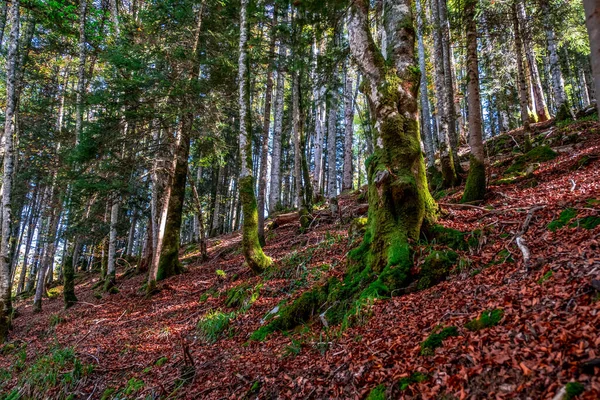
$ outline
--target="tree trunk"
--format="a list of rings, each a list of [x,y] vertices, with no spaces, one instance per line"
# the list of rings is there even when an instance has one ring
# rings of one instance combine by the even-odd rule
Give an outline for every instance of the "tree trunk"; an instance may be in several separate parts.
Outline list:
[[[25,283],[25,279],[27,275],[27,270],[32,241],[39,218],[39,208],[44,201],[43,196],[43,191],[37,193],[39,194],[33,199],[32,209],[33,207],[31,214],[27,223],[27,237],[25,247],[24,258],[22,267],[18,282],[16,293],[19,294],[23,292]]]
[[[294,170],[295,192],[295,206],[301,209],[304,205],[303,196],[302,167],[301,132],[301,120],[300,116],[301,112],[300,107],[300,79],[298,71],[293,71],[292,76],[292,134],[294,146]]]
[[[448,22],[447,0],[437,0],[438,6],[438,15],[441,32],[442,54],[443,58],[444,78],[445,96],[444,106],[448,121],[448,133],[450,141],[450,145],[456,170],[459,171],[456,153],[459,143],[458,133],[456,127],[456,122],[457,118],[455,106],[455,98],[453,76],[453,63],[451,51],[449,20]]]
[[[418,79],[414,74],[414,31],[412,27],[411,0],[394,0],[389,6],[384,23],[388,39],[388,62],[383,62],[383,56],[377,51],[370,33],[368,16],[369,0],[356,0],[351,7],[348,27],[351,52],[366,80],[365,92],[373,106],[376,122],[376,147],[367,167],[369,180],[369,219],[363,243],[357,252],[362,250],[366,253],[359,259],[366,263],[365,267],[378,274],[380,279],[385,281],[387,290],[392,290],[397,285],[405,284],[412,268],[409,240],[418,240],[424,220],[434,222],[436,206],[429,192],[425,174],[425,167],[420,146],[417,99],[415,95],[418,91]],[[353,259],[360,256],[355,253]]]
[[[523,63],[523,49],[522,40],[517,11],[517,0],[514,0],[512,7],[512,16],[515,40],[515,49],[517,65],[519,98],[520,110],[522,123],[526,133],[527,141],[530,142],[529,136],[530,134],[530,121],[528,111],[528,87],[525,74],[525,69]]]
[[[337,129],[337,117],[338,105],[337,84],[338,80],[337,71],[333,70],[331,77],[330,86],[328,90],[328,97],[327,112],[328,116],[327,137],[327,162],[328,166],[327,181],[327,197],[330,201],[337,197],[337,167],[336,163],[337,157],[337,148],[336,143]]]
[[[108,260],[106,277],[104,289],[106,291],[111,291],[116,283],[116,256],[117,234],[117,227],[120,203],[118,198],[114,198],[112,201],[110,216],[109,244],[108,247]]]
[[[442,36],[442,27],[439,15],[439,5],[436,3],[443,0],[432,0],[431,5],[432,17],[434,24],[433,34],[434,40],[435,56],[434,58],[436,95],[437,105],[436,109],[438,116],[438,137],[441,169],[443,181],[441,185],[445,188],[454,187],[459,181],[455,166],[449,131],[450,120],[448,103],[447,86],[445,83],[444,50]]]
[[[10,256],[11,226],[11,200],[12,194],[14,153],[13,144],[13,137],[15,124],[16,104],[16,78],[17,74],[16,67],[20,19],[19,0],[13,0],[11,10],[11,29],[6,60],[6,102],[4,134],[4,148],[2,196],[2,216],[0,250],[0,344],[6,341],[11,322],[12,306],[11,298],[12,288]]]
[[[133,256],[133,248],[135,240],[136,226],[137,226],[138,216],[136,211],[134,207],[132,214],[134,215],[132,215],[130,227],[128,237],[127,247],[126,254],[129,258]]]
[[[279,47],[279,60],[277,68],[277,81],[275,105],[275,110],[273,136],[273,142],[269,202],[269,210],[272,214],[281,204],[281,167],[282,145],[282,135],[284,104],[284,89],[285,81],[283,64],[285,56],[285,48],[280,40]]]
[[[422,128],[423,140],[427,158],[427,164],[428,168],[435,168],[435,151],[432,134],[431,119],[431,114],[429,106],[429,102],[427,80],[427,75],[425,55],[424,36],[424,11],[421,4],[421,0],[416,0],[417,28],[418,44],[419,67],[421,72],[420,89],[420,97],[422,121]]]
[[[539,122],[549,121],[550,117],[542,87],[541,80],[537,65],[535,54],[533,47],[530,28],[528,23],[523,0],[518,0],[518,14],[522,29],[521,35],[523,42],[523,46],[531,75],[531,80],[533,91],[533,95],[535,102],[535,111]]]
[[[462,203],[468,203],[483,200],[486,192],[486,178],[483,140],[481,106],[479,82],[479,69],[477,49],[477,35],[476,12],[477,0],[466,0],[465,9],[467,56],[468,90],[468,103],[469,143],[471,151],[470,160],[470,168],[465,188],[462,199]]]
[[[78,49],[79,53],[78,72],[78,78],[76,98],[76,123],[75,132],[76,144],[79,144],[82,129],[83,119],[83,100],[85,92],[85,75],[86,53],[86,49],[85,20],[86,16],[87,0],[80,0],[79,21],[79,40]]]
[[[191,185],[197,219],[199,235],[199,240],[198,242],[201,255],[201,260],[203,261],[208,259],[206,237],[204,220],[202,211],[202,207],[200,199],[198,194],[197,187],[200,177],[200,173],[198,173],[198,183],[194,181],[190,172],[190,187]],[[200,172],[200,166],[198,170]]]
[[[66,310],[72,306],[77,302],[77,298],[75,294],[75,257],[78,256],[79,248],[81,245],[81,240],[77,239],[72,247],[72,251],[70,253],[65,242],[65,253],[69,255],[64,260],[63,266],[64,276],[64,284],[63,297]],[[90,264],[88,268],[91,272],[92,265],[90,260]]]
[[[239,182],[244,221],[242,243],[243,251],[247,265],[255,273],[260,273],[270,266],[272,262],[270,258],[265,255],[261,247],[258,236],[258,221],[257,208],[252,171],[252,151],[250,107],[250,96],[248,82],[249,75],[248,70],[248,25],[247,16],[249,0],[241,0],[240,19],[240,30],[238,72],[240,120],[240,133],[239,144],[240,148],[241,170]]]
[[[589,106],[591,104],[590,101],[590,97],[588,89],[584,71],[581,67],[579,70],[579,79],[581,90],[581,94],[583,105],[584,108]]]
[[[343,176],[342,191],[351,191],[353,187],[353,132],[354,108],[354,101],[353,82],[350,73],[350,69],[347,62],[346,67],[344,93],[345,134],[344,143],[344,157]]]
[[[269,61],[267,69],[267,73],[265,91],[264,116],[261,149],[261,158],[259,176],[258,196],[257,200],[258,206],[258,229],[259,241],[263,246],[265,243],[265,233],[264,229],[265,211],[265,205],[268,167],[267,165],[268,159],[269,135],[271,115],[271,107],[273,87],[273,72],[275,61],[275,51],[277,24],[277,15],[278,11],[276,2],[273,12],[272,28],[269,49]]]
[[[8,1],[4,1],[0,7],[0,50],[2,47],[5,27],[8,14],[7,12],[8,10]]]
[[[223,166],[219,166],[217,174],[217,181],[216,179],[217,184],[215,194],[213,212],[212,225],[210,233],[211,237],[217,236],[220,232],[220,213],[221,199],[220,192],[222,188],[222,184],[224,172]]]
[[[546,27],[546,33],[548,48],[550,74],[552,90],[554,95],[554,103],[556,110],[556,116],[557,120],[563,120],[571,117],[571,111],[568,102],[565,90],[563,77],[560,65],[555,34],[550,24],[548,12],[550,12],[546,9],[545,21]]]
[[[119,0],[109,0],[110,12],[111,19],[113,24],[114,34],[117,39],[120,35],[120,26],[118,16],[118,10],[117,1]]]

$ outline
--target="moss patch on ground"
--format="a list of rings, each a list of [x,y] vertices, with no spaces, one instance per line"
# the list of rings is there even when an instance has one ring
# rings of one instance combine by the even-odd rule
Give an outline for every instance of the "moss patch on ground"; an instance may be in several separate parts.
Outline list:
[[[547,227],[550,231],[554,232],[559,229],[567,225],[571,220],[577,216],[577,211],[571,208],[567,208],[561,212],[558,218],[550,223]]]
[[[471,331],[476,331],[498,325],[504,315],[504,311],[501,309],[494,309],[492,310],[488,310],[483,312],[480,317],[469,322],[464,326]]]
[[[505,176],[523,175],[528,165],[533,163],[537,163],[549,161],[554,159],[559,155],[548,146],[543,145],[537,147],[522,155],[517,157],[514,161],[512,165],[505,171]]]
[[[421,355],[431,355],[435,349],[441,347],[445,339],[459,335],[457,327],[453,326],[442,328],[438,325],[425,341],[421,343]]]

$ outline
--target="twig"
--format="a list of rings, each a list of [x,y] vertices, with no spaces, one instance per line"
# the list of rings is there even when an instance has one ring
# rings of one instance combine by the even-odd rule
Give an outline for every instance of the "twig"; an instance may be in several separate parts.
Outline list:
[[[572,185],[570,191],[572,192],[576,189],[577,185],[575,181],[572,179],[570,179],[570,181]]]
[[[448,207],[465,208],[471,208],[487,212],[492,211],[482,207],[469,204],[465,204],[445,203],[438,203],[439,205]]]

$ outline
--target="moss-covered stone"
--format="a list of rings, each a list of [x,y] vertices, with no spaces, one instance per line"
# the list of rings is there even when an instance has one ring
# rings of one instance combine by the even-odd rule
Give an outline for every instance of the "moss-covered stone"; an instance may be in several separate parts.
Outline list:
[[[450,272],[459,259],[458,254],[453,251],[432,251],[426,258],[421,268],[420,277],[418,284],[418,289],[425,289],[444,281],[449,276]]]
[[[527,166],[532,163],[549,161],[556,158],[559,155],[548,146],[542,145],[544,146],[539,146],[516,158],[511,166],[505,171],[505,175],[524,174]]]
[[[471,156],[470,159],[470,167],[462,199],[461,200],[462,203],[469,203],[483,200],[486,192],[486,172],[484,163],[478,161],[475,157]]]
[[[472,232],[463,232],[450,228],[445,227],[441,225],[433,225],[424,233],[427,240],[431,242],[435,242],[437,244],[446,246],[453,250],[465,251],[476,248],[482,233],[479,229]]]
[[[504,315],[504,311],[501,309],[495,309],[489,310],[483,312],[480,317],[469,322],[464,326],[469,330],[476,331],[498,325]]]

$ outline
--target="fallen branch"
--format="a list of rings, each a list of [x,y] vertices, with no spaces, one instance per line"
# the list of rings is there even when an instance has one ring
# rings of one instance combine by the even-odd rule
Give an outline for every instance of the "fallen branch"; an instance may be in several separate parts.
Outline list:
[[[528,212],[524,223],[521,229],[517,234],[515,238],[516,243],[523,256],[524,265],[526,272],[529,272],[529,264],[531,253],[529,249],[526,244],[525,240],[523,237],[528,230],[535,211],[545,208],[545,206],[533,206]]]

